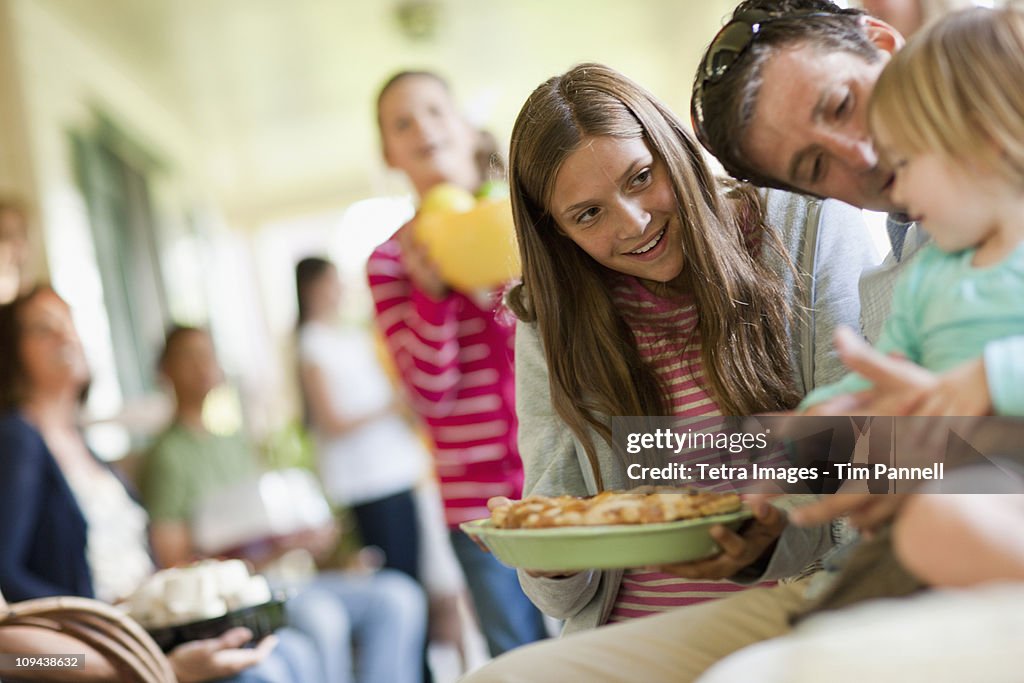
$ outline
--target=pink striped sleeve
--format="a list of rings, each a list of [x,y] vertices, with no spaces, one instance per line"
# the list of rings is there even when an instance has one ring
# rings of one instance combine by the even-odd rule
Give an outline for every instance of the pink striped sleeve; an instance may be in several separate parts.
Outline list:
[[[436,302],[411,284],[402,266],[397,240],[393,238],[376,249],[368,260],[367,273],[376,312],[376,320],[405,385],[409,388],[414,407],[421,415],[435,417],[445,415],[454,406],[460,377],[457,311],[457,300],[451,296]]]

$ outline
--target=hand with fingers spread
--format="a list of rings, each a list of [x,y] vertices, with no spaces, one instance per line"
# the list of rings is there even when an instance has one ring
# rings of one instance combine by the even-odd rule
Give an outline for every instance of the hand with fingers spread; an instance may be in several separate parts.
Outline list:
[[[720,525],[712,527],[710,533],[721,548],[721,552],[713,557],[697,561],[660,566],[658,570],[689,579],[724,579],[735,575],[756,562],[772,549],[787,524],[785,513],[772,505],[765,499],[747,501],[754,514],[753,520],[743,529],[737,532]]]
[[[931,372],[902,357],[880,353],[849,328],[839,328],[835,336],[836,347],[842,361],[850,370],[858,373],[873,384],[871,389],[851,395],[838,397],[813,407],[807,414],[818,415],[854,414],[871,415],[910,415],[955,416],[991,414],[993,409],[983,359],[979,357],[941,373]]]

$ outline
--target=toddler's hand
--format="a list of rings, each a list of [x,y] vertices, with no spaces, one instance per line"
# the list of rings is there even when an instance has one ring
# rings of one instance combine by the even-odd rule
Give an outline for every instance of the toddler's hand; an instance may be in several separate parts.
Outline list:
[[[854,396],[856,407],[849,412],[867,415],[970,416],[991,414],[993,409],[983,359],[978,358],[941,373],[933,373],[904,358],[880,353],[848,328],[841,328],[835,335],[836,346],[841,360],[849,369],[860,374],[872,383],[873,388]]]

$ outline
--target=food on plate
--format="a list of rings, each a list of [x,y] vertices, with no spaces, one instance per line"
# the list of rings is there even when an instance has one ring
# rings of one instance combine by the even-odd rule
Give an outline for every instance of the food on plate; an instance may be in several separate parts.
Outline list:
[[[505,529],[529,529],[576,526],[619,525],[671,522],[729,513],[739,510],[743,503],[736,493],[714,493],[675,489],[637,490],[629,491],[610,491],[586,498],[567,496],[550,497],[531,496],[491,510],[491,522],[494,527]]]
[[[250,574],[247,565],[240,560],[207,560],[188,567],[165,569],[154,574],[127,600],[129,614],[146,628],[159,628],[222,616],[229,612],[267,603],[273,598],[265,577]]]

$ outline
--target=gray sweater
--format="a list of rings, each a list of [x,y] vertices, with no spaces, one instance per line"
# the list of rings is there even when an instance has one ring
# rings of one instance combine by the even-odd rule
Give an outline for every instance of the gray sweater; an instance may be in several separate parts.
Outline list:
[[[810,308],[791,332],[796,384],[806,392],[817,385],[833,382],[845,374],[832,349],[831,336],[838,323],[857,328],[859,311],[857,285],[862,269],[876,263],[859,210],[834,200],[822,201],[771,189],[761,195],[767,202],[768,224],[774,228],[799,272],[796,279],[778,256],[766,248],[766,263],[781,274],[793,305]],[[525,467],[524,495],[592,495],[598,493],[595,477],[581,444],[555,412],[551,402],[547,367],[535,325],[520,324],[517,328],[515,360],[519,450]],[[618,592],[623,570],[589,570],[561,579],[536,578],[519,571],[520,583],[533,602],[544,612],[565,622],[565,634],[598,626],[607,620]],[[796,574],[835,545],[829,528],[805,529],[786,527],[762,575],[745,577],[743,582],[776,579]],[[597,433],[592,433],[603,480],[607,489],[623,489],[632,487],[619,460]]]

